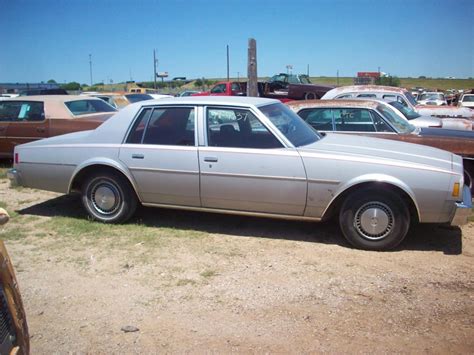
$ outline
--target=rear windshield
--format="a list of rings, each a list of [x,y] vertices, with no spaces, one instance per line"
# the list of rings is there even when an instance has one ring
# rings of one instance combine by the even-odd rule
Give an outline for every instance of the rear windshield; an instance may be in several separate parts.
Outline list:
[[[81,100],[65,102],[65,104],[70,111],[74,115],[81,115],[97,113],[109,112],[113,112],[118,111],[104,101],[99,99],[94,100],[88,99],[84,99],[86,100]]]
[[[141,101],[149,100],[153,99],[153,97],[147,94],[129,94],[124,96],[131,102],[129,103],[133,103]]]

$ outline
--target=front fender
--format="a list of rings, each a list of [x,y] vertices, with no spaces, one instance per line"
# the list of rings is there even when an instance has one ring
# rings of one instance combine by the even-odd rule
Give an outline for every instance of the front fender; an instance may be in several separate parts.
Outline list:
[[[401,180],[390,175],[382,174],[376,173],[378,174],[367,174],[356,177],[340,185],[334,194],[330,202],[324,211],[322,215],[324,217],[329,208],[343,193],[352,188],[358,185],[374,182],[389,184],[393,186],[397,187],[405,192],[410,198],[415,206],[418,217],[420,219],[420,212],[418,204],[414,193],[412,189],[405,183]]]

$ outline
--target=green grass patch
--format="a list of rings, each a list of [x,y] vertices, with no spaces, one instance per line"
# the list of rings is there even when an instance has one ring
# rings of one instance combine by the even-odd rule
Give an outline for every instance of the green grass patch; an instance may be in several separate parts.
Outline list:
[[[178,280],[178,281],[176,285],[179,286],[193,285],[196,284],[196,281],[191,279],[182,279]]]
[[[218,273],[214,270],[206,270],[202,272],[201,271],[200,275],[205,278],[210,278],[218,275]]]
[[[0,201],[0,208],[7,209],[7,206],[6,202],[2,201]]]
[[[19,228],[16,228],[8,230],[1,232],[0,233],[0,239],[3,240],[18,240],[25,239],[28,235],[28,230],[24,230]]]

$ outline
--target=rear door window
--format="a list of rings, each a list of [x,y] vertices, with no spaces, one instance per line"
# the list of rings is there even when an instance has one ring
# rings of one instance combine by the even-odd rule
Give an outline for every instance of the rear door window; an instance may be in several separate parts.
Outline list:
[[[307,123],[317,130],[329,131],[333,131],[333,118],[332,109],[326,108],[319,108],[317,109],[305,109],[299,112],[298,111],[298,115],[304,119]]]
[[[45,119],[44,108],[44,102],[28,101],[0,101],[0,121],[10,121],[14,122],[29,121],[42,121]]]

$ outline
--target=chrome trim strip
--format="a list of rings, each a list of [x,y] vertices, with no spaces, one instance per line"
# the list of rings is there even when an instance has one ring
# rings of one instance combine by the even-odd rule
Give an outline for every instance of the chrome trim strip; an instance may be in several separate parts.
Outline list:
[[[51,166],[68,166],[75,167],[78,165],[74,164],[56,163],[50,163],[38,162],[20,161],[20,165],[28,164],[31,165],[41,165],[46,166],[44,165]]]
[[[244,174],[222,173],[205,172],[201,172],[201,175],[212,176],[221,176],[228,177],[247,178],[260,179],[277,180],[298,181],[307,181],[307,179],[305,178],[296,177],[276,176],[258,175]]]
[[[196,207],[173,205],[164,204],[146,203],[141,203],[147,207],[158,207],[174,209],[183,210],[195,211],[200,212],[206,212],[226,214],[247,216],[258,217],[273,218],[290,220],[311,221],[319,221],[322,219],[318,217],[297,216],[291,215],[276,214],[260,212],[251,212],[235,210],[216,209],[210,208],[200,207]]]
[[[337,185],[341,183],[341,181],[335,180],[327,180],[311,179],[307,179],[308,183],[312,183],[327,184]]]
[[[172,173],[185,174],[198,175],[200,171],[187,171],[183,170],[165,169],[159,169],[140,167],[129,167],[130,172],[131,171],[143,171],[147,172],[166,173]]]
[[[267,149],[261,148],[260,149],[256,148],[240,148],[220,147],[216,147],[207,146],[203,147],[199,147],[200,152],[221,153],[228,153],[251,154],[269,155],[282,156],[294,156],[299,157],[298,151],[294,148],[271,148]]]

